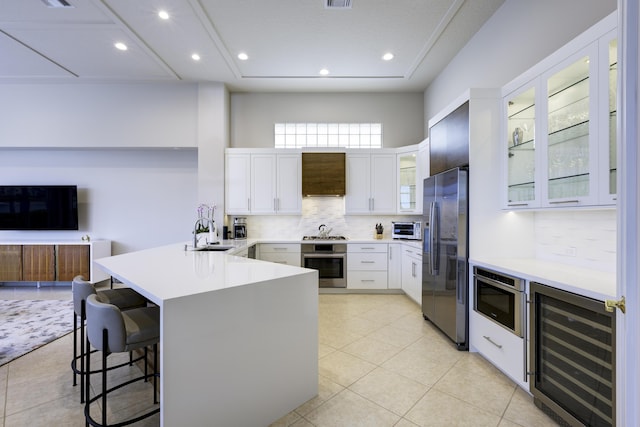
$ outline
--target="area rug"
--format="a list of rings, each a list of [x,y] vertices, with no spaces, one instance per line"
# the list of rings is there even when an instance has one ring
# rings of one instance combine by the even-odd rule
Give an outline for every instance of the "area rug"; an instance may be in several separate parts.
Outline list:
[[[73,330],[73,300],[0,300],[0,366],[5,364],[58,338]]]

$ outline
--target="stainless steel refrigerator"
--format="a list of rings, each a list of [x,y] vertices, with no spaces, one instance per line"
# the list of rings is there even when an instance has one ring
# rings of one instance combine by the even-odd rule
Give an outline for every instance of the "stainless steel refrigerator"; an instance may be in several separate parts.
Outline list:
[[[455,168],[424,179],[423,220],[424,227],[423,242],[422,300],[422,309],[424,318],[430,321],[455,342],[459,350],[468,350],[468,194],[468,171],[463,168]]]

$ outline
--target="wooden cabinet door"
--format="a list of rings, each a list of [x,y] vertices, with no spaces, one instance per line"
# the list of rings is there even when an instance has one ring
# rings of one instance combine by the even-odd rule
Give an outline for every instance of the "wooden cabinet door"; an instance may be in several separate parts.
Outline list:
[[[57,249],[56,268],[58,281],[72,281],[75,276],[82,275],[86,280],[90,280],[90,258],[89,253],[90,249],[88,245],[59,245]]]
[[[5,281],[22,281],[22,245],[0,245],[0,282]]]
[[[54,253],[55,245],[22,245],[23,267],[23,281],[56,281],[55,276]]]

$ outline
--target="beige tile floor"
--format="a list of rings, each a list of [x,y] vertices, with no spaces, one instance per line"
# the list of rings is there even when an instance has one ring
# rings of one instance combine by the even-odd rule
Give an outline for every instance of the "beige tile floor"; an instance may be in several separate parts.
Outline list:
[[[419,307],[405,295],[321,294],[319,308],[319,392],[317,396],[276,422],[274,426],[489,426],[512,427],[556,426],[554,422],[534,406],[530,397],[499,371],[477,354],[460,351],[429,323],[423,320]],[[82,407],[78,400],[78,387],[72,387],[69,365],[72,341],[68,335],[0,368],[0,427],[29,426],[84,426]],[[150,385],[141,385],[133,390],[127,390],[128,396],[114,399],[112,411],[119,417],[141,412],[150,406]],[[70,298],[70,288],[0,288],[0,299],[57,299]],[[157,416],[137,425],[151,426],[159,424]],[[134,375],[132,370],[120,375]]]

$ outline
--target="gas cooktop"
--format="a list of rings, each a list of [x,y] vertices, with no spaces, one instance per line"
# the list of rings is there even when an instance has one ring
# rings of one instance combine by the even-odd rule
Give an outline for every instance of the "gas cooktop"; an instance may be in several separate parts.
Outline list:
[[[333,235],[327,236],[321,236],[317,235],[319,236],[303,236],[303,240],[346,240],[348,239],[344,236],[337,236]]]

